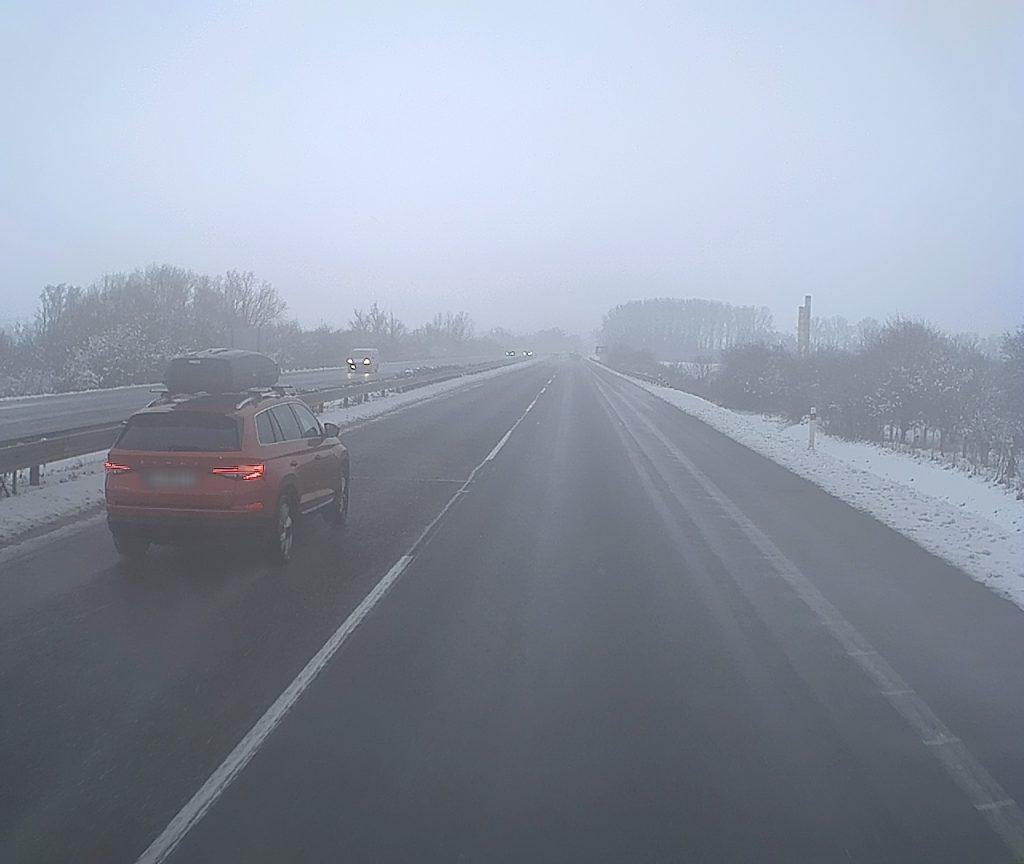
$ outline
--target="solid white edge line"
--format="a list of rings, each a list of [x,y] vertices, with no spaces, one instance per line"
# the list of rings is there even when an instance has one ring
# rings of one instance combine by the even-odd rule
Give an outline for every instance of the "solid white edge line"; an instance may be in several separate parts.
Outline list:
[[[144,852],[136,859],[136,864],[160,864],[168,857],[252,759],[266,740],[338,650],[404,571],[436,527],[458,499],[463,496],[481,469],[494,458],[539,399],[539,392],[488,456],[473,469],[465,482],[424,530],[406,554],[399,558],[274,702]]]
[[[1024,858],[1024,813],[1016,802],[888,662],[818,589],[809,577],[702,471],[646,416],[629,403],[634,397],[627,397],[596,376],[597,388],[622,426],[643,452],[643,446],[629,428],[628,421],[609,393],[618,398],[676,462],[701,486],[706,494],[746,537],[800,600],[806,605],[855,664],[873,681],[890,704],[935,756],[950,778],[1017,858]]]

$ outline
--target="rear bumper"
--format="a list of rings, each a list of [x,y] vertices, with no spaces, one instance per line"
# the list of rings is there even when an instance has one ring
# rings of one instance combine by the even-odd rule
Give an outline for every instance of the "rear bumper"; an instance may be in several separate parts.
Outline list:
[[[112,530],[145,536],[155,541],[165,540],[169,542],[198,535],[207,536],[217,536],[232,533],[258,532],[270,526],[271,516],[264,511],[202,510],[136,507],[107,506],[107,523]]]

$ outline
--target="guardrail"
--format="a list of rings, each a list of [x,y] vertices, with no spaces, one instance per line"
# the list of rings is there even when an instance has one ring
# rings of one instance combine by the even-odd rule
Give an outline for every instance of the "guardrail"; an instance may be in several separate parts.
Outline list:
[[[616,372],[640,379],[651,383],[663,386],[670,386],[667,379],[660,376],[656,376],[626,368],[621,368],[611,365],[604,360],[597,357],[590,357],[591,361],[597,364]]]
[[[0,442],[0,497],[17,493],[19,472],[29,469],[29,485],[38,485],[41,477],[41,466],[51,462],[104,450],[110,447],[123,425],[123,419],[115,422],[68,430],[24,440]],[[328,402],[343,402],[346,407],[354,401],[363,401],[372,393],[402,392],[507,365],[512,361],[508,360],[430,372],[409,376],[401,376],[357,383],[348,383],[337,387],[297,392],[297,396],[319,413]]]

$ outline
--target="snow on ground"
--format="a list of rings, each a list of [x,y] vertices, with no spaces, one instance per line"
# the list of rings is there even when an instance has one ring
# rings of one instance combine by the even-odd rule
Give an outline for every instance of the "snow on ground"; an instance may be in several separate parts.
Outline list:
[[[103,501],[105,450],[49,464],[43,468],[41,486],[31,488],[27,483],[27,471],[19,484],[19,495],[0,499],[0,546],[9,545],[30,534],[100,509]],[[435,383],[404,393],[391,393],[345,409],[340,402],[327,404],[321,419],[349,428],[437,397],[531,365],[538,361],[526,361]]]
[[[822,487],[832,495],[868,513],[1024,609],[1024,504],[1005,488],[924,457],[888,450],[872,443],[847,441],[817,432],[815,451],[808,450],[808,424],[789,425],[776,418],[732,411],[694,395],[630,377],[632,382],[739,442]]]
[[[22,536],[55,522],[62,521],[94,511],[101,506],[103,501],[104,471],[103,466],[106,450],[53,463],[43,468],[42,485],[31,488],[27,483],[27,472],[19,481],[19,492],[15,497],[0,499],[0,546],[7,545]]]

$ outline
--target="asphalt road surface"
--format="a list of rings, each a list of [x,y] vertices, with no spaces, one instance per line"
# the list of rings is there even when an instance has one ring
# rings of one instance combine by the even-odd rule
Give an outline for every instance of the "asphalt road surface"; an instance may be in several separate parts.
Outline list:
[[[1008,862],[1021,859],[1024,788],[1024,618],[1018,609],[868,517],[592,363],[568,359],[530,365],[350,431],[354,478],[351,525],[343,537],[324,524],[309,525],[293,562],[284,570],[268,567],[249,549],[159,550],[136,572],[119,564],[101,522],[94,520],[27,555],[0,558],[0,861],[334,862]]]
[[[93,425],[117,422],[148,404],[154,398],[152,385],[135,386],[84,392],[0,399],[0,441],[11,441]],[[347,381],[347,367],[282,373],[281,383],[300,388],[311,389],[343,386]],[[428,365],[435,366],[448,363],[461,364],[499,359],[495,356],[452,359],[448,361],[435,359],[420,361],[385,361],[380,363],[380,376],[387,377],[401,375],[405,369]]]

